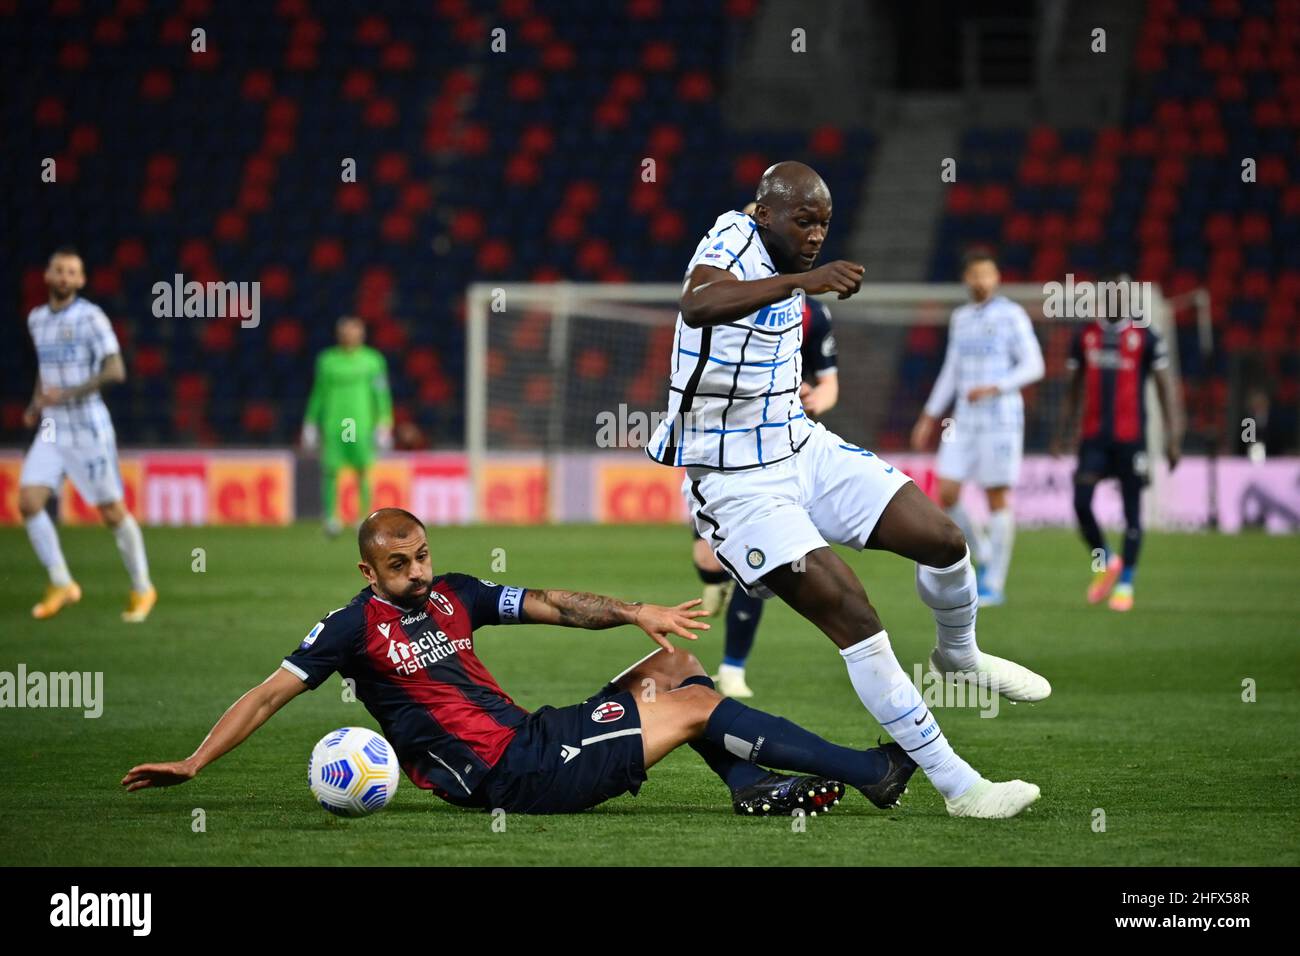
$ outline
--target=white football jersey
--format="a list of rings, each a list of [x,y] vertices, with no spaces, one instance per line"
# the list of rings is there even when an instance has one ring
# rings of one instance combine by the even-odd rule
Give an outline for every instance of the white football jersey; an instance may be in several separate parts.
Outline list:
[[[28,328],[36,350],[41,384],[45,387],[73,388],[84,384],[100,371],[105,358],[121,350],[108,318],[100,308],[87,300],[78,297],[56,313],[46,304],[32,310],[27,317]],[[107,407],[97,391],[77,400],[43,408],[42,417],[54,422],[54,440],[60,444],[103,443],[113,437],[113,427]]]
[[[968,303],[958,307],[952,314],[944,363],[924,409],[929,414],[938,418],[956,400],[955,418],[959,423],[990,428],[1023,429],[1023,407],[1022,388],[1042,378],[1044,371],[1042,352],[1028,315],[1022,307],[1004,296],[994,295],[983,303]],[[972,388],[987,385],[998,386],[999,394],[970,403],[966,396]]]
[[[735,321],[701,329],[689,328],[678,313],[672,358],[667,418],[658,426],[646,450],[648,455],[662,464],[730,471],[763,467],[793,456],[805,444],[812,430],[799,399],[804,298],[802,291]],[[702,264],[731,272],[742,281],[764,278],[778,273],[757,233],[757,223],[740,211],[723,213],[696,248],[685,274]]]

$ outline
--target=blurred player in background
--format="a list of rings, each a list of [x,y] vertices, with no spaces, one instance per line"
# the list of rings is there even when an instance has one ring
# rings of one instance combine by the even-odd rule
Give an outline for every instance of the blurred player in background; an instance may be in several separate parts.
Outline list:
[[[1182,424],[1164,340],[1149,327],[1141,326],[1124,317],[1104,314],[1075,333],[1067,363],[1070,375],[1058,439],[1052,443],[1054,454],[1074,438],[1075,416],[1082,397],[1083,416],[1075,483],[1074,505],[1082,538],[1100,561],[1087,592],[1088,603],[1095,604],[1109,597],[1109,608],[1123,612],[1131,609],[1134,602],[1133,581],[1142,539],[1141,492],[1149,479],[1149,462],[1146,447],[1146,383],[1148,375],[1154,375],[1164,426],[1166,456],[1172,471],[1181,456]],[[1097,482],[1114,476],[1120,485],[1126,528],[1121,557],[1110,552],[1093,512],[1092,501]],[[1110,313],[1104,296],[1098,295],[1099,311]]]
[[[49,295],[48,304],[32,309],[26,322],[37,353],[38,373],[32,399],[23,416],[25,426],[40,427],[22,466],[18,505],[34,550],[50,576],[44,597],[32,609],[33,617],[45,620],[81,598],[81,589],[72,578],[61,549],[58,533],[45,507],[67,476],[85,501],[96,506],[113,535],[132,583],[123,621],[143,622],[156,604],[141,529],[124,505],[113,423],[100,394],[101,387],[125,381],[125,368],[116,336],[103,310],[78,296],[86,281],[83,263],[76,250],[64,246],[51,255],[44,277]]]
[[[377,449],[392,449],[392,405],[385,359],[378,351],[365,345],[365,328],[361,318],[344,315],[336,324],[338,345],[325,350],[317,358],[313,385],[308,402],[302,433],[302,444],[308,449],[321,448],[322,512],[326,533],[334,537],[342,530],[342,522],[338,510],[337,484],[340,470],[345,466],[354,469],[358,485],[358,515],[366,515],[370,509],[370,469]]]
[[[752,649],[764,607],[764,600],[734,588],[735,582],[718,561],[709,545],[692,526],[694,538],[693,557],[697,573],[704,584],[702,608],[711,617],[725,606],[727,610],[723,659],[714,678],[719,693],[734,698],[749,698],[754,695],[745,678],[746,661]],[[831,312],[825,305],[816,299],[806,298],[803,315],[803,344],[801,350],[803,381],[800,388],[800,399],[805,413],[815,420],[835,406],[839,396],[836,347],[831,328]],[[756,204],[750,201],[742,211],[752,217]],[[689,480],[683,486],[683,496],[689,496]]]
[[[974,546],[980,570],[980,606],[1002,605],[1015,532],[1010,493],[1018,480],[1023,448],[1024,415],[1021,389],[1044,377],[1044,361],[1028,315],[1022,307],[996,292],[1001,276],[993,256],[982,251],[967,254],[962,274],[973,301],[953,311],[942,369],[912,433],[912,448],[918,452],[930,448],[941,415],[956,401],[952,426],[942,435],[937,461],[941,505]],[[960,502],[962,483],[973,480],[985,489],[990,513],[986,538],[973,524]]]

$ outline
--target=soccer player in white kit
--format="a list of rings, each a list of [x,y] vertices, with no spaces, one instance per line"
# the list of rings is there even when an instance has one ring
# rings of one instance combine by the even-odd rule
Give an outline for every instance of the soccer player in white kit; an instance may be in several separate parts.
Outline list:
[[[85,283],[83,262],[74,249],[61,248],[51,256],[44,277],[49,293],[49,302],[30,311],[26,322],[37,352],[38,374],[32,400],[24,414],[25,425],[39,428],[20,472],[19,508],[34,550],[50,576],[45,596],[32,609],[33,617],[45,620],[81,598],[81,589],[72,578],[62,552],[56,528],[45,509],[51,495],[61,487],[65,474],[88,503],[95,505],[112,532],[132,583],[124,621],[144,622],[156,602],[156,592],[151,583],[141,529],[124,505],[113,424],[99,391],[103,386],[125,381],[125,370],[117,339],[103,310],[77,295]]]
[[[996,292],[1001,277],[991,253],[979,251],[966,255],[962,276],[973,300],[955,309],[951,318],[947,348],[941,371],[912,433],[912,447],[919,452],[929,448],[940,417],[956,401],[956,407],[950,427],[943,430],[937,461],[940,503],[970,541],[976,542],[976,557],[981,566],[979,593],[981,606],[1002,605],[1016,527],[1009,495],[1018,481],[1023,448],[1024,408],[1021,389],[1043,378],[1044,360],[1029,317],[1022,307]],[[973,480],[985,489],[989,510],[987,538],[976,529],[960,502],[961,483]]]
[[[672,355],[668,415],[647,445],[647,454],[662,465],[686,467],[695,526],[736,581],[750,593],[778,596],[819,628],[839,648],[860,701],[909,756],[939,790],[951,815],[996,818],[1012,817],[1039,797],[1039,787],[1022,781],[991,783],[957,755],[894,655],[887,633],[855,574],[827,543],[891,551],[917,562],[917,591],[935,615],[938,640],[930,666],[952,680],[975,680],[1015,700],[1041,700],[1051,692],[1048,681],[1021,666],[980,651],[975,641],[976,581],[963,533],[906,476],[866,449],[846,441],[808,418],[800,403],[803,296],[833,292],[846,299],[860,289],[863,267],[842,260],[813,268],[830,224],[831,196],[821,177],[803,163],[785,162],[769,167],[759,183],[753,219],[736,210],[722,214],[700,242],[686,271]],[[735,740],[736,753],[755,742]]]

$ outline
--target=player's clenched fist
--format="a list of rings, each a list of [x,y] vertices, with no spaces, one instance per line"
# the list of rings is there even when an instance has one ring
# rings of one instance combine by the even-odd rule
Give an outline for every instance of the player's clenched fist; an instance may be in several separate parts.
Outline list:
[[[862,265],[844,260],[836,260],[805,273],[803,278],[802,287],[806,294],[815,295],[830,292],[838,292],[838,298],[845,299],[859,291],[865,270]]]

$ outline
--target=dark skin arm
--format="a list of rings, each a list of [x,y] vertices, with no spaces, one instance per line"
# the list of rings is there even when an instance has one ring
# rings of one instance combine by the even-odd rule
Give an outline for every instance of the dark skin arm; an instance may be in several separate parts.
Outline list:
[[[693,640],[697,637],[692,630],[708,630],[711,625],[695,620],[705,614],[694,607],[702,602],[697,599],[671,607],[626,602],[613,598],[582,592],[528,589],[525,593],[523,611],[527,622],[593,629],[603,629],[629,624],[639,627],[669,653],[675,653],[675,649],[668,639],[669,634]]]
[[[1074,445],[1075,417],[1079,406],[1082,391],[1083,377],[1080,369],[1076,368],[1069,371],[1064,399],[1062,405],[1057,431],[1051,440],[1049,451],[1054,457]]]
[[[1154,373],[1155,385],[1164,423],[1166,455],[1171,471],[1175,469],[1180,459],[1184,425],[1172,376],[1169,369],[1157,369]]]
[[[804,273],[780,274],[761,279],[742,281],[729,271],[706,265],[696,265],[684,284],[680,304],[683,321],[691,328],[700,328],[733,322],[756,311],[764,306],[790,298],[798,288],[810,296],[835,291],[840,299],[848,298],[859,290],[865,269],[857,264],[839,260]]]

